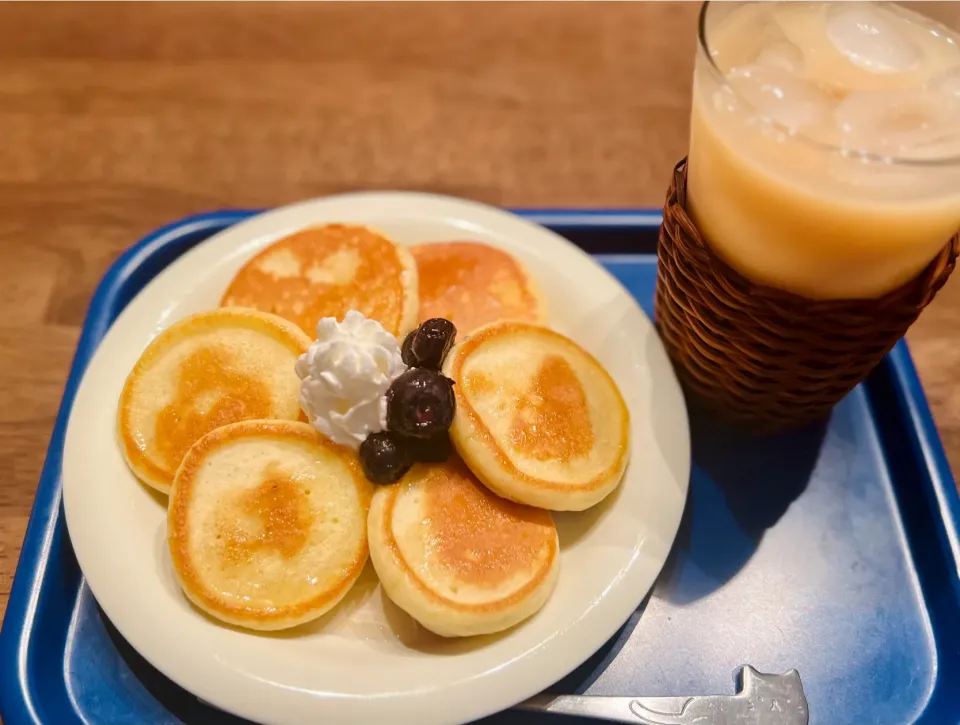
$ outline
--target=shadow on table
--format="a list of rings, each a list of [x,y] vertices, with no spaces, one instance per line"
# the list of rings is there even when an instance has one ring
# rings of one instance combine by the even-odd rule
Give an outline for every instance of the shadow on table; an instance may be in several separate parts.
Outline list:
[[[829,422],[824,421],[787,433],[765,436],[746,433],[719,419],[688,396],[692,444],[692,465],[689,495],[677,537],[654,591],[654,597],[679,605],[688,604],[708,595],[733,579],[754,554],[765,532],[774,526],[806,488],[819,456]]]

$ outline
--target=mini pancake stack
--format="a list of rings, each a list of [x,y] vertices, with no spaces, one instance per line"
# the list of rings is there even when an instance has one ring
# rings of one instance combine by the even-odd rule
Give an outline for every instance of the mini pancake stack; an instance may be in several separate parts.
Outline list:
[[[329,224],[300,230],[271,244],[242,265],[221,297],[221,308],[186,317],[160,334],[146,348],[127,379],[118,406],[118,439],[129,469],[145,484],[168,495],[167,540],[176,576],[186,597],[201,611],[228,624],[254,630],[283,630],[317,618],[341,602],[370,558],[386,594],[424,627],[442,636],[468,636],[498,632],[517,625],[540,610],[554,590],[559,575],[560,543],[550,510],[580,511],[600,502],[619,485],[629,458],[629,412],[614,382],[598,361],[573,341],[545,327],[546,308],[536,282],[517,258],[480,242],[452,241],[404,247],[365,226]],[[320,318],[342,319],[350,309],[375,320],[400,340],[420,322],[440,316],[455,323],[459,338],[442,363],[442,374],[454,381],[456,412],[448,433],[455,449],[445,461],[416,463],[396,484],[372,486],[354,450],[331,441],[306,422],[300,407],[296,361],[308,348]]]
[[[342,317],[348,309],[359,309],[397,336],[415,325],[418,308],[416,268],[407,249],[366,227],[335,224],[303,230],[276,242],[242,266],[223,295],[221,308],[189,316],[160,333],[145,349],[126,380],[118,403],[117,432],[121,451],[132,472],[143,483],[168,496],[168,544],[176,575],[187,598],[211,617],[249,630],[286,629],[316,618],[337,604],[353,585],[368,560],[366,522],[372,491],[352,450],[329,441],[306,422],[300,406],[296,361],[310,346],[316,323],[323,317]]]

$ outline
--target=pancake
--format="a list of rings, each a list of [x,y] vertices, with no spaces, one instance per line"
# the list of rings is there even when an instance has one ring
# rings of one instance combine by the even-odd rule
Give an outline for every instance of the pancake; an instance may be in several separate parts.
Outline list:
[[[449,433],[457,450],[477,477],[496,493],[514,501],[553,510],[583,510],[598,503],[617,487],[629,460],[629,411],[614,381],[596,359],[571,340],[551,330],[531,324],[509,322],[488,324],[449,351],[442,372],[455,381],[457,412]]]
[[[203,435],[220,426],[240,420],[270,418],[297,420],[300,415],[299,392],[300,382],[295,371],[296,358],[310,347],[310,339],[295,325],[279,317],[247,309],[223,308],[186,317],[163,332],[147,346],[126,380],[118,405],[118,439],[127,463],[139,480],[163,492],[168,492],[175,473],[189,447]]]
[[[483,243],[464,241],[417,245],[410,249],[417,264],[419,281],[419,322],[439,317],[448,319],[455,324],[459,333],[464,334],[490,322],[507,319],[537,323],[546,322],[546,306],[535,281],[520,262],[505,251]]]
[[[233,625],[256,630],[282,630],[314,619],[333,608],[356,582],[367,560],[366,520],[372,491],[353,452],[330,441],[304,422],[272,421],[245,421],[221,427],[201,438],[187,453],[173,483],[168,507],[167,532],[169,549],[176,576],[187,598],[210,616]]]
[[[556,529],[549,513],[501,499],[480,484],[455,455],[442,465],[417,464],[396,484],[379,488],[374,494],[368,521],[370,557],[386,595],[428,630],[445,637],[480,635],[501,631],[529,618],[543,606],[555,587],[559,566],[559,547]]]
[[[348,310],[356,310],[377,321],[390,333],[401,338],[415,326],[418,307],[416,265],[406,248],[365,227],[337,224],[305,228],[277,241],[249,260],[237,273],[223,295],[221,304],[245,306],[276,314],[295,323],[313,337],[319,319],[331,316],[341,321]]]

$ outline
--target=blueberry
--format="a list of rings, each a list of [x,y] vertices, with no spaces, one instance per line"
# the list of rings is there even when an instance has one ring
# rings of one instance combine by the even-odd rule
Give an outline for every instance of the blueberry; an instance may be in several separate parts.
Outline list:
[[[409,448],[396,436],[387,431],[370,434],[359,447],[359,458],[366,476],[371,482],[379,484],[388,484],[399,480],[409,469],[413,462]]]
[[[428,439],[416,438],[409,438],[405,440],[414,461],[426,463],[443,463],[447,461],[452,452],[452,444],[448,433],[444,432]]]
[[[416,438],[428,439],[447,431],[453,421],[456,406],[452,380],[438,372],[424,368],[410,368],[395,379],[386,393],[387,405],[387,429],[400,435]]]
[[[407,366],[439,370],[447,354],[454,343],[456,335],[456,328],[452,322],[443,318],[432,318],[424,322],[415,330],[408,334],[402,345],[401,352],[403,361]]]
[[[401,346],[401,354],[403,362],[409,367],[417,367],[413,363],[414,358],[411,347],[414,338],[419,328],[418,328],[408,333]]]

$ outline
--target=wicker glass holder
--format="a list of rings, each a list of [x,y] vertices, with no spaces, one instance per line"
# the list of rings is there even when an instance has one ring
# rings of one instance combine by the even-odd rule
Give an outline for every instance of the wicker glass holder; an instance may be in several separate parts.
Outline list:
[[[659,238],[655,314],[656,324],[683,385],[720,416],[760,431],[777,432],[826,418],[836,403],[860,383],[892,348],[948,279],[960,249],[960,234],[956,235],[913,281],[877,299],[813,300],[748,281],[712,252],[685,211],[686,159],[677,164],[666,200]]]

